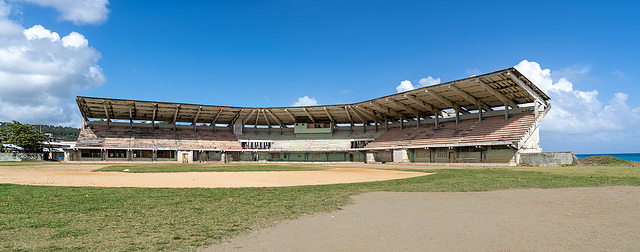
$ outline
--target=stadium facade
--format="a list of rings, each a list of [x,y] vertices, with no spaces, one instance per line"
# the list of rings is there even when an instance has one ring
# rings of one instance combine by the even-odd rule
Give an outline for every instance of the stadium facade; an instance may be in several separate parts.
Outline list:
[[[290,107],[234,107],[88,97],[77,97],[77,103],[84,119],[83,127],[75,147],[65,150],[65,161],[117,161],[220,162],[243,161],[348,162],[391,162],[436,163],[473,162],[518,164],[522,153],[542,152],[539,146],[539,124],[550,108],[549,97],[513,67],[486,74],[408,91],[357,103],[348,104]]]

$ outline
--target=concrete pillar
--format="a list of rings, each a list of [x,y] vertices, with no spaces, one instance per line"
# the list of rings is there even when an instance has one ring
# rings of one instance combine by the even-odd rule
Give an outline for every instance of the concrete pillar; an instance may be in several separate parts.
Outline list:
[[[505,104],[505,120],[508,120],[509,118],[509,108],[508,104]]]

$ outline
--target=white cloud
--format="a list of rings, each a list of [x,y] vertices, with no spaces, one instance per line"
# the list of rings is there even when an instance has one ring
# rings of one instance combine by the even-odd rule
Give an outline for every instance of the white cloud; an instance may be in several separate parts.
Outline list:
[[[465,73],[470,76],[474,76],[482,74],[482,71],[477,68],[473,68],[475,69],[469,69],[465,70]]]
[[[411,90],[418,88],[434,85],[442,83],[440,78],[434,78],[431,76],[426,77],[428,78],[421,78],[418,82],[418,86],[414,86],[411,81],[407,80],[401,81],[400,86],[399,84],[396,88],[397,92],[399,93]]]
[[[303,96],[305,97],[299,97],[297,101],[292,104],[292,106],[314,106],[318,104],[314,96],[310,98],[307,96]]]
[[[85,24],[99,24],[105,22],[107,19],[109,11],[107,7],[110,2],[107,0],[22,0],[22,1],[46,7],[51,7],[57,10],[60,14],[61,19],[74,22],[76,25]]]
[[[400,82],[402,83],[396,87],[397,92],[399,93],[415,89],[414,85],[409,80],[405,80]]]
[[[87,47],[88,45],[88,40],[82,35],[76,32],[71,32],[70,34],[62,38],[63,46],[68,47],[73,47],[78,48]]]
[[[433,85],[440,84],[441,82],[441,78],[435,78],[435,79],[431,76],[426,77],[428,78],[421,78],[419,81],[420,87],[430,86]]]
[[[23,32],[25,36],[28,40],[40,39],[44,39],[46,38],[53,42],[60,40],[59,34],[46,29],[43,26],[39,25],[34,25],[34,26],[28,29],[24,30],[24,32]]]
[[[597,147],[596,143],[613,142],[625,139],[640,139],[640,134],[636,129],[640,122],[640,107],[630,108],[626,103],[628,95],[624,93],[617,93],[605,106],[598,98],[599,93],[597,90],[585,91],[574,89],[573,83],[565,78],[560,78],[556,83],[552,79],[552,73],[550,69],[542,69],[538,63],[525,60],[514,66],[551,98],[552,108],[541,124],[541,134],[546,135],[541,141],[545,142],[545,137],[549,138],[549,142],[572,143],[578,148]]]
[[[39,25],[26,29],[8,19],[9,6],[0,1],[0,48],[0,121],[17,120],[26,123],[44,123],[60,125],[72,125],[77,126],[81,123],[77,107],[72,101],[74,96],[81,90],[102,85],[106,80],[97,62],[101,54],[96,50],[88,46],[88,41],[81,34],[73,32],[61,39],[59,34]]]

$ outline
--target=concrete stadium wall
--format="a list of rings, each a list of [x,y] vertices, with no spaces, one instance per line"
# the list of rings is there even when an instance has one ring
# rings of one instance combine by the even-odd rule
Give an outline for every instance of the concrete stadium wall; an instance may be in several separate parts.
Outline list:
[[[531,165],[549,166],[554,165],[567,165],[571,164],[575,165],[578,164],[578,160],[573,152],[545,152],[541,153],[520,153],[520,164]]]
[[[45,154],[41,153],[0,153],[0,161],[30,161],[43,160]]]

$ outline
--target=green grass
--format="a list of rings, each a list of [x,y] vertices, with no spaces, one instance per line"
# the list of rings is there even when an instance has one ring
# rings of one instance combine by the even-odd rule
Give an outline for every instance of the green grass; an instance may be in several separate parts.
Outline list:
[[[593,166],[624,166],[633,167],[640,166],[640,162],[635,161],[631,161],[625,160],[608,155],[603,155],[601,156],[595,156],[589,157],[579,160],[580,164],[584,165]]]
[[[625,185],[640,186],[640,168],[618,167],[595,168],[565,167],[511,167],[507,168],[485,168],[437,170],[435,175],[385,181],[347,184],[269,188],[222,188],[218,189],[128,188],[26,186],[0,183],[0,250],[188,250],[218,242],[223,239],[305,215],[338,210],[352,201],[349,196],[374,191],[431,192],[455,192],[484,191],[517,188],[547,188]],[[413,170],[421,172],[431,172],[434,170]],[[244,164],[250,166],[262,166],[258,164]],[[599,173],[591,169],[603,169]]]
[[[303,170],[307,171],[312,170],[322,170],[329,169],[329,167],[319,165],[299,164],[265,164],[245,163],[223,164],[218,164],[194,163],[190,164],[178,163],[143,163],[139,164],[118,164],[110,165],[93,171],[114,171],[121,172],[126,169],[129,169],[128,173],[146,173],[169,172],[236,172],[259,171],[299,171]]]
[[[0,166],[32,166],[49,165],[58,164],[57,162],[43,161],[0,161]]]

